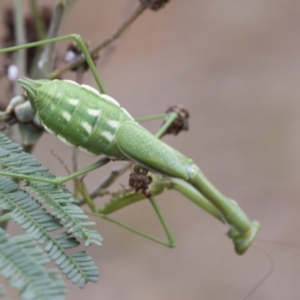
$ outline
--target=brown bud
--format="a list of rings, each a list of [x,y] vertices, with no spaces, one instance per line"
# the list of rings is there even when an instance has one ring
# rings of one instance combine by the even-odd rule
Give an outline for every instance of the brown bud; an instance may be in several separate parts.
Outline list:
[[[178,116],[175,120],[169,127],[166,131],[165,134],[172,134],[177,135],[180,131],[185,130],[186,132],[189,128],[189,124],[188,119],[190,116],[190,114],[188,110],[181,104],[172,104],[166,111],[166,113],[175,112],[176,112]]]
[[[150,185],[152,181],[152,177],[151,176],[147,176],[148,172],[148,170],[137,165],[134,168],[133,172],[130,175],[129,182],[129,186],[135,188],[136,193],[140,191],[143,194],[148,198],[152,196],[149,186]]]

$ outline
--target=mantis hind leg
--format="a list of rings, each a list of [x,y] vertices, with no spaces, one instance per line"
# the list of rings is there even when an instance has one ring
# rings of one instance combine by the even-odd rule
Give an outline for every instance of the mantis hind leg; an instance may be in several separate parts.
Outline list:
[[[102,93],[107,94],[106,90],[99,75],[94,63],[88,50],[83,40],[80,35],[76,34],[69,34],[71,35],[67,35],[50,39],[46,40],[43,40],[31,43],[11,47],[2,49],[1,48],[0,53],[12,52],[13,51],[24,49],[41,46],[66,40],[71,39],[76,43],[78,47],[82,52],[92,73],[99,88],[101,92]]]
[[[102,218],[122,227],[128,230],[141,236],[165,246],[172,248],[176,246],[176,241],[162,213],[154,197],[152,196],[148,198],[154,210],[157,215],[162,226],[167,236],[168,242],[166,242],[143,232],[114,219],[107,215],[106,207],[102,208],[96,210],[93,202],[88,192],[87,192],[83,183],[79,181],[79,185],[78,189],[82,196],[85,203],[87,203],[92,211],[92,213],[86,212],[88,214],[94,215]],[[128,198],[130,199],[132,195],[129,194],[123,197],[124,200]],[[133,195],[139,197],[144,198],[145,196],[141,194],[139,195],[135,194]],[[163,189],[158,191],[158,194],[163,191]]]
[[[124,228],[139,235],[155,242],[162,245],[166,246],[170,248],[174,248],[176,245],[176,241],[164,217],[154,197],[150,197],[149,200],[154,210],[158,217],[160,222],[162,225],[167,237],[168,241],[169,242],[166,242],[162,240],[145,233],[138,230],[132,227],[118,221],[106,215],[98,215],[103,218]]]

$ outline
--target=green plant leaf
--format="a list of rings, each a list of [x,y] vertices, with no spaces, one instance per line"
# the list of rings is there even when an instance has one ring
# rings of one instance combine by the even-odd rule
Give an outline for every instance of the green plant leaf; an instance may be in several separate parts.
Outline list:
[[[32,240],[30,236],[26,235],[17,236],[12,238],[8,238],[4,231],[0,228],[0,274],[6,278],[11,286],[19,290],[19,294],[22,299],[29,300],[49,300],[55,299],[60,300],[65,299],[66,287],[60,276],[55,269],[47,269],[43,266],[49,262],[47,257],[36,243]]]
[[[99,274],[98,270],[91,257],[84,251],[80,251],[68,254],[67,249],[77,247],[80,243],[76,238],[81,238],[85,240],[86,245],[94,244],[101,245],[102,238],[97,231],[85,227],[95,224],[92,222],[87,221],[87,217],[83,211],[76,205],[77,200],[73,196],[64,186],[57,186],[50,184],[31,181],[27,181],[23,188],[9,178],[0,175],[0,207],[12,212],[11,215],[14,221],[21,225],[24,230],[40,243],[46,244],[44,249],[48,255],[64,273],[68,279],[82,287],[89,281],[95,282]],[[35,176],[41,176],[54,178],[34,157],[24,152],[18,145],[14,144],[0,133],[0,164],[5,171],[13,173],[20,173]],[[34,192],[38,197],[30,196],[27,191]],[[54,234],[52,233],[62,228],[66,231]]]

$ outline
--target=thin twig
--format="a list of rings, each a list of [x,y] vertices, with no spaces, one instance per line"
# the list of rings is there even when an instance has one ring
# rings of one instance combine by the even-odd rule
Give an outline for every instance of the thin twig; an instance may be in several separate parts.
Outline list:
[[[36,59],[35,66],[31,75],[35,78],[44,78],[46,74],[52,70],[53,65],[55,56],[53,55],[55,48],[55,43],[51,43],[46,46],[41,54],[39,59]],[[47,39],[53,38],[57,36],[65,14],[66,6],[64,1],[59,1],[54,10],[49,29],[47,36]]]
[[[5,122],[1,122],[0,120],[0,131],[2,131],[10,128],[11,126],[16,124],[20,122],[16,119],[16,117],[12,115],[9,115],[9,120],[8,118]]]
[[[129,169],[132,167],[133,163],[131,162],[130,162],[125,165],[125,166],[117,168],[114,168],[110,174],[104,182],[94,191],[90,194],[90,196],[93,200],[94,199],[100,196],[103,196],[103,192],[105,192],[105,189],[111,185],[122,175]]]
[[[40,11],[36,0],[30,0],[30,4],[34,22],[35,26],[38,36],[39,40],[42,40],[46,38],[46,31],[45,27]]]
[[[25,29],[23,15],[23,5],[22,7],[23,1],[21,0],[14,0],[14,7],[15,11],[14,16],[14,21],[16,30],[15,31],[15,37],[16,45],[20,45],[25,44]],[[16,63],[18,71],[18,76],[21,77],[25,75],[25,71],[26,67],[25,68],[26,54],[25,50],[20,50],[15,54],[16,56]],[[14,94],[16,95],[21,94],[22,90],[22,89],[18,84],[14,84]]]
[[[101,50],[106,47],[119,38],[134,21],[148,8],[145,4],[140,4],[133,12],[116,30],[116,31],[103,41],[99,44],[90,50],[89,52],[92,57]],[[73,62],[58,70],[56,70],[50,73],[48,77],[49,79],[53,79],[58,77],[68,70],[78,67],[81,64],[85,62],[85,58],[83,57],[79,57]]]

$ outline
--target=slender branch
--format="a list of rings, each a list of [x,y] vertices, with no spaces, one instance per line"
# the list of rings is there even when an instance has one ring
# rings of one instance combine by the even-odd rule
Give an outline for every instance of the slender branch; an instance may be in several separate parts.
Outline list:
[[[21,45],[26,43],[25,38],[25,30],[23,14],[23,0],[14,0],[14,21],[15,35],[14,40],[15,38],[16,45]],[[26,50],[19,50],[15,55],[15,59],[18,72],[18,76],[24,76],[26,68]],[[6,229],[9,219],[9,215],[7,210],[1,210],[0,215],[1,224],[0,226],[2,229]],[[13,86],[13,91],[15,96],[22,93],[22,89],[15,80]],[[14,116],[12,119],[7,119],[5,123],[3,124],[3,128],[9,128],[10,126],[16,119]],[[16,135],[20,141],[20,136],[19,132],[14,128],[10,133],[10,135],[16,134]],[[6,112],[1,112],[1,117],[5,117]]]
[[[117,28],[113,34],[112,34],[107,38],[96,46],[90,50],[90,54],[92,57],[101,50],[106,47],[119,38],[134,21],[148,8],[145,4],[140,4],[126,20]],[[85,62],[85,58],[83,57],[78,57],[75,61],[58,70],[56,70],[50,73],[48,77],[49,79],[53,79],[58,77],[70,69],[78,67],[81,64]]]
[[[30,5],[32,13],[35,26],[36,30],[38,34],[39,40],[42,40],[46,38],[46,31],[43,20],[41,16],[39,8],[36,0],[30,0]]]
[[[55,43],[50,43],[44,48],[43,52],[36,57],[40,57],[36,61],[31,75],[35,78],[41,78],[45,77],[45,74],[49,73],[52,69],[53,64],[55,55],[53,55],[55,48]],[[56,6],[51,20],[50,27],[47,35],[47,39],[49,39],[57,37],[63,19],[66,6],[64,1],[59,1]]]
[[[14,17],[15,29],[16,27],[15,34],[16,45],[21,45],[26,43],[25,38],[25,29],[23,15],[23,5],[22,7],[23,1],[21,0],[14,0],[14,6],[15,10]],[[19,50],[16,54],[16,63],[18,70],[18,76],[20,77],[25,75],[25,71],[26,51],[24,50]],[[18,84],[14,84],[14,91],[15,95],[21,94],[22,90],[22,89]]]
[[[125,165],[125,166],[117,168],[114,168],[110,174],[104,182],[100,184],[100,186],[90,194],[90,198],[93,199],[94,199],[105,194],[105,189],[109,187],[111,185],[122,175],[129,169],[132,167],[133,163],[131,162],[130,162]],[[80,201],[80,206],[84,204],[84,202]]]
[[[0,131],[6,130],[10,128],[11,126],[16,124],[20,122],[15,118],[15,116],[10,115],[6,115],[10,117],[4,122],[2,119],[0,122]]]
[[[76,188],[80,194],[81,194],[83,198],[85,203],[88,204],[88,205],[92,212],[95,212],[95,205],[93,201],[89,195],[87,190],[82,180],[77,180],[77,183]]]

